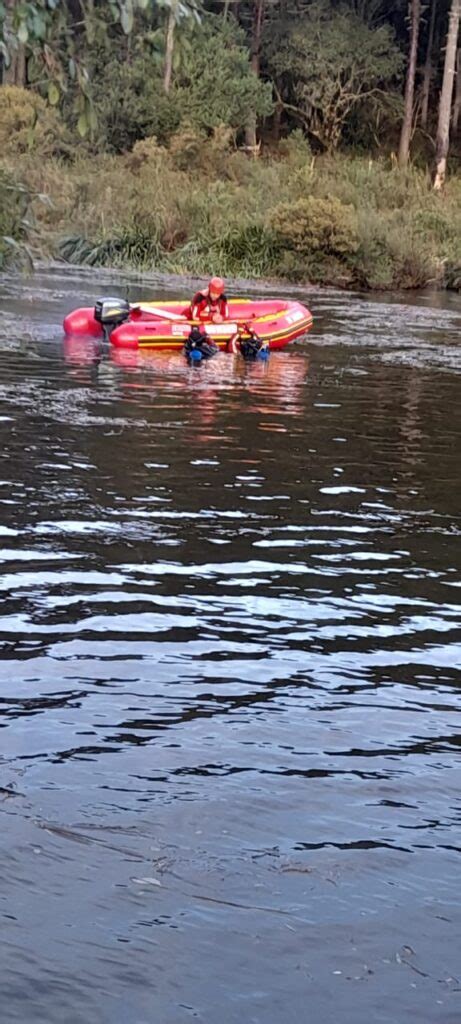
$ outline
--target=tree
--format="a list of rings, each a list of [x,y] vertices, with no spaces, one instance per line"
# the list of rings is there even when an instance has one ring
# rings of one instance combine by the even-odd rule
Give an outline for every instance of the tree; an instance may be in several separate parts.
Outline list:
[[[173,60],[175,23],[192,14],[198,16],[198,0],[0,0],[0,52],[4,63],[3,79],[5,83],[26,85],[25,69],[27,60],[32,83],[43,92],[45,86],[50,104],[57,105],[72,94],[79,132],[83,136],[96,129],[90,70],[92,59],[110,43],[144,34],[156,26],[164,8],[168,10],[166,51],[165,58],[165,90],[169,90]]]
[[[174,40],[177,17],[177,5],[176,0],[172,0],[168,17],[167,25],[165,55],[164,76],[163,84],[165,93],[168,94],[170,90],[173,64],[174,44]]]
[[[266,38],[265,57],[272,78],[283,83],[278,90],[278,100],[283,106],[323,148],[332,149],[338,146],[347,119],[356,105],[366,97],[378,93],[401,73],[403,60],[389,27],[371,28],[356,12],[330,6],[327,0],[318,0],[307,9],[302,17],[294,16],[288,22],[284,19],[270,27],[270,38]]]
[[[262,36],[265,8],[265,0],[253,0],[253,19],[251,39],[251,67],[254,74],[259,78],[260,72],[260,60]],[[246,128],[246,146],[255,156],[257,152],[256,118],[253,116]]]
[[[186,129],[206,137],[224,125],[235,136],[252,117],[266,117],[272,110],[271,86],[258,80],[251,70],[249,53],[245,43],[245,34],[232,17],[226,21],[215,15],[204,15],[202,21],[186,32],[178,31],[176,38],[177,67],[168,94],[163,91],[163,53],[159,62],[140,44],[135,49],[130,62],[118,60],[116,55],[105,65],[95,70],[93,84],[95,90],[100,142],[114,152],[130,149],[138,139],[155,135],[161,144],[168,143],[173,134]]]
[[[453,108],[453,114],[452,125],[455,132],[458,130],[461,112],[461,45],[458,49],[457,57],[456,80],[456,87],[455,98]]]
[[[435,158],[433,172],[433,187],[437,192],[442,189],[445,181],[449,144],[451,111],[459,30],[461,11],[461,0],[451,0],[442,87],[440,97]]]
[[[271,84],[262,82],[252,70],[244,33],[233,17],[225,21],[220,17],[208,14],[203,19],[201,24],[195,26],[188,40],[189,44],[183,53],[175,84],[175,101],[183,123],[198,127],[208,133],[222,125],[230,127],[236,133],[253,119],[269,115],[273,109]]]
[[[187,0],[157,0],[160,6],[166,6],[168,10],[165,43],[165,53],[163,83],[165,93],[168,94],[171,88],[174,60],[175,49],[176,31],[178,27],[184,20],[194,18],[196,23],[200,23],[202,8],[201,10],[200,0]]]
[[[409,14],[411,27],[410,34],[410,49],[405,89],[404,108],[404,116],[401,131],[399,149],[399,163],[401,167],[406,167],[408,163],[413,122],[415,81],[418,49],[418,43],[421,9],[421,0],[409,0]]]
[[[431,0],[431,6],[429,27],[424,68],[423,73],[423,80],[421,96],[421,110],[420,114],[421,126],[425,129],[427,128],[428,118],[430,93],[433,69],[432,65],[437,4],[437,0]]]

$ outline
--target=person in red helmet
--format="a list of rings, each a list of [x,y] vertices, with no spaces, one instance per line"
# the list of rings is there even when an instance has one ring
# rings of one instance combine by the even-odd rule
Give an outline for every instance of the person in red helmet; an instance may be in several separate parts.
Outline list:
[[[229,313],[227,300],[224,290],[224,281],[219,277],[213,277],[210,281],[208,287],[202,291],[197,292],[192,301],[190,309],[190,319],[202,321],[210,321],[214,323],[219,323],[228,318]]]

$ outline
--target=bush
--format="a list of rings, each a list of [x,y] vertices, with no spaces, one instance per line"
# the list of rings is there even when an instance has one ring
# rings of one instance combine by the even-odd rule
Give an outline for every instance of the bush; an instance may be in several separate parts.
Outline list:
[[[448,262],[444,269],[443,282],[445,288],[461,292],[461,262],[456,263]]]
[[[31,264],[32,259],[28,244],[33,230],[30,217],[32,197],[28,188],[16,180],[4,170],[0,170],[0,271],[11,265],[27,263]]]
[[[287,248],[301,255],[307,256],[313,253],[321,253],[327,256],[343,258],[355,253],[358,247],[357,224],[355,212],[352,206],[347,206],[335,198],[329,199],[319,199],[313,196],[293,202],[280,205],[274,212],[271,219],[271,225],[276,234]]]
[[[312,161],[312,150],[306,137],[300,129],[294,129],[286,138],[281,140],[278,146],[277,155],[291,168],[303,168]]]
[[[205,133],[193,127],[184,126],[170,138],[169,145],[169,150],[174,164],[178,169],[183,171],[197,169],[203,166],[205,162],[204,157],[204,147],[206,139]]]
[[[135,143],[131,152],[126,158],[126,164],[130,171],[136,173],[143,167],[148,166],[151,171],[153,168],[158,169],[166,157],[166,149],[159,144],[156,136],[147,136],[147,137]]]
[[[14,86],[0,86],[0,152],[3,157],[13,157],[31,152],[42,157],[48,157],[60,148],[64,139],[65,129],[57,114],[37,93]]]

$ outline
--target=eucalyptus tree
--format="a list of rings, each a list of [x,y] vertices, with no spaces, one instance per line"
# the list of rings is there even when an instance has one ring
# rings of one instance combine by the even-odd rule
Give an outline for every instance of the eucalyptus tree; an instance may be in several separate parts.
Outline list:
[[[404,114],[400,136],[399,151],[399,163],[402,168],[408,164],[413,125],[415,85],[418,51],[418,45],[421,15],[421,0],[409,0],[410,38],[410,48],[406,78],[404,104]]]
[[[433,188],[437,191],[441,190],[445,182],[450,134],[450,124],[459,32],[461,13],[461,0],[451,0],[445,55],[442,87],[440,95],[435,157],[433,171]]]

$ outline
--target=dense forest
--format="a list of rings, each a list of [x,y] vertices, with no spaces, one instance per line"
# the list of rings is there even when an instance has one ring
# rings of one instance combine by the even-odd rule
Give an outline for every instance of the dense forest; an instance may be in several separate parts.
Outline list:
[[[0,0],[0,267],[44,255],[79,263],[163,269],[181,273],[259,276],[372,288],[417,287],[430,283],[461,288],[461,0],[225,0]]]

